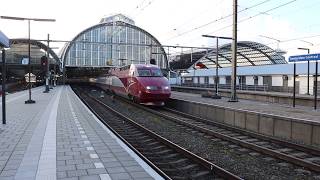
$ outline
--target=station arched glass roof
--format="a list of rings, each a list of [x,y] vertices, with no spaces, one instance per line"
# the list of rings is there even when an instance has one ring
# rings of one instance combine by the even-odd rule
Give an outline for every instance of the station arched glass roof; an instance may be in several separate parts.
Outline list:
[[[9,64],[14,64],[18,65],[21,64],[22,59],[28,57],[28,49],[29,39],[19,38],[17,39],[10,39],[10,48],[7,50],[6,55],[6,62]],[[40,66],[40,60],[42,56],[46,56],[46,51],[48,51],[49,55],[49,62],[52,64],[60,64],[60,60],[54,51],[41,42],[36,40],[35,40],[30,39],[30,46],[31,64],[39,64]]]
[[[267,46],[260,43],[249,41],[239,41],[237,44],[237,66],[257,66],[262,65],[283,64],[287,63],[284,56]],[[223,45],[218,48],[218,67],[221,68],[227,67],[231,67],[232,56],[231,43]],[[206,66],[206,68],[216,68],[216,48],[215,50],[210,51],[197,61],[195,64],[199,63],[199,62]]]
[[[122,66],[130,64],[149,64],[151,59],[155,59],[156,63],[160,68],[165,69],[167,68],[167,57],[165,52],[159,41],[156,38],[146,31],[134,25],[134,21],[120,14],[102,19],[99,24],[90,27],[84,30],[74,37],[72,41],[66,44],[61,54],[62,54],[63,65],[67,67],[107,67]]]

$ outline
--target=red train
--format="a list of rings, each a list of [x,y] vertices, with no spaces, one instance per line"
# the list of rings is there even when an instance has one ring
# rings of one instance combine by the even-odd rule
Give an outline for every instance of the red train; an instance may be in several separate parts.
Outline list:
[[[99,77],[96,79],[91,79],[90,81],[105,90],[111,91],[113,93],[130,99],[135,102],[145,104],[159,105],[163,105],[165,101],[169,99],[171,93],[171,89],[167,78],[163,76],[161,71],[158,66],[153,65],[137,64],[132,64],[127,66],[116,68],[111,69],[106,76]]]

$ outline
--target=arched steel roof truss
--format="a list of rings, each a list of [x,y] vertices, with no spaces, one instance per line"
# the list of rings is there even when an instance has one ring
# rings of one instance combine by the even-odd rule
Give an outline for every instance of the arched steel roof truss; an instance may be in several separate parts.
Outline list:
[[[66,61],[67,57],[68,52],[69,54],[70,49],[74,43],[76,43],[83,34],[85,34],[85,33],[100,27],[107,26],[117,26],[130,27],[130,28],[138,30],[144,33],[148,36],[150,37],[159,45],[161,45],[161,44],[155,37],[148,32],[137,26],[120,21],[115,21],[117,22],[112,22],[100,23],[92,26],[84,30],[78,34],[68,43],[67,42],[65,46],[63,49],[61,54],[61,58],[63,62],[63,68],[65,68]],[[168,57],[167,59],[166,53],[163,47],[161,46],[160,47],[160,49],[164,56],[166,67],[168,63]],[[154,44],[150,45],[151,46]]]
[[[237,66],[255,66],[259,65],[282,64],[286,64],[287,62],[283,56],[279,54],[274,50],[267,46],[256,42],[247,41],[238,42],[237,57]],[[224,45],[220,46],[218,52],[219,60],[218,58],[219,67],[231,67],[231,58],[232,54],[231,47],[231,43]],[[201,62],[209,68],[214,68],[216,64],[210,64],[208,60],[212,62],[216,57],[216,50],[214,49],[207,54],[201,58],[195,63]]]
[[[35,40],[30,40],[30,44],[33,45],[35,45],[39,47],[39,48],[49,52],[49,53],[53,58],[56,62],[56,63],[60,65],[60,60],[58,56],[56,54],[52,49],[47,47],[48,46],[39,41]],[[29,39],[24,39],[21,38],[17,39],[10,39],[10,45],[13,44],[27,44],[29,43]]]

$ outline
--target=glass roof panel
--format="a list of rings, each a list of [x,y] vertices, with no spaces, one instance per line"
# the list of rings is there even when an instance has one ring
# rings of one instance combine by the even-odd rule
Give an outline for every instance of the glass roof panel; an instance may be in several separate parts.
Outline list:
[[[286,64],[287,62],[283,56],[279,54],[269,47],[265,45],[255,42],[245,41],[241,41],[236,45],[238,46],[237,51],[238,52],[237,57],[237,66],[252,66],[259,65],[280,64]],[[219,47],[219,55],[218,64],[222,67],[231,67],[231,62],[230,62],[232,58],[231,44],[230,43]],[[210,63],[215,63],[206,59],[209,58],[215,61],[216,57],[216,50],[213,50],[198,60],[203,63],[208,67],[212,65]]]

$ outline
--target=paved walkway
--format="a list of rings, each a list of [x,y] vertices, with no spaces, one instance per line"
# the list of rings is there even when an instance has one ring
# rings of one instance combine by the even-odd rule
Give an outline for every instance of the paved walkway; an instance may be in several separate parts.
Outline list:
[[[42,93],[43,88],[39,88],[33,89],[33,94],[32,99],[36,101],[36,104],[23,104],[27,97],[27,91],[9,95],[7,99],[7,125],[0,125],[0,180],[14,179],[19,180],[44,180],[48,179],[53,180],[57,179],[74,180],[92,180],[99,179],[103,180],[118,179],[162,179],[152,169],[110,132],[82,103],[74,93],[69,86],[59,86],[54,89],[48,94]]]
[[[316,111],[309,107],[304,107],[300,106],[293,108],[292,106],[273,103],[267,103],[258,101],[248,100],[239,99],[239,102],[228,102],[229,98],[215,99],[207,98],[203,98],[200,94],[186,93],[182,92],[172,91],[171,98],[203,103],[232,108],[235,109],[239,109],[258,112],[263,113],[286,117],[299,119],[307,121],[320,122],[320,109],[316,110]]]

